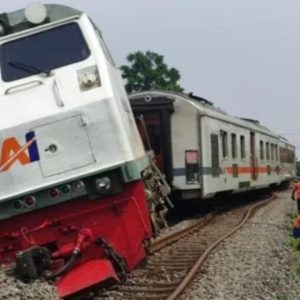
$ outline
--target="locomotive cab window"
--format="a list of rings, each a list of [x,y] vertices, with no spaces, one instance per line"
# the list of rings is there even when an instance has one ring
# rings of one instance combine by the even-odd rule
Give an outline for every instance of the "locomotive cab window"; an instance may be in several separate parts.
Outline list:
[[[51,70],[78,62],[82,61],[89,57],[90,52],[82,33],[77,23],[74,22],[24,37],[5,43],[0,46],[0,56],[1,72],[3,81],[9,82],[34,75],[50,72]]]

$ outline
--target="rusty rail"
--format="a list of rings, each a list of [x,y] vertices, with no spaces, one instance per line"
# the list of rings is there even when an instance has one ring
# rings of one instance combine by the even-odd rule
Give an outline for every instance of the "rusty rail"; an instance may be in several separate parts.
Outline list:
[[[162,249],[163,248],[179,240],[185,236],[197,230],[198,230],[208,224],[215,216],[214,214],[210,213],[204,217],[199,220],[194,224],[170,234],[162,238],[156,240],[152,243],[151,243],[149,248],[148,249],[148,253],[151,254]]]
[[[248,210],[244,217],[238,225],[229,232],[209,246],[205,251],[199,258],[195,263],[194,265],[174,291],[173,291],[171,295],[167,297],[167,300],[174,300],[178,298],[183,292],[193,279],[195,275],[203,264],[210,253],[223,241],[232,235],[240,229],[258,209],[264,206],[270,202],[271,201],[276,199],[278,197],[274,196],[271,196],[271,197],[255,205]]]

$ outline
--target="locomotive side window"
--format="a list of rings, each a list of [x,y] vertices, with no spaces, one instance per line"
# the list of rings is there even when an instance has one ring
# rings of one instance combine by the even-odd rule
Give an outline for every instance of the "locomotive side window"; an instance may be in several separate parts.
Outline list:
[[[261,139],[260,144],[260,159],[263,160],[264,160],[264,143]]]
[[[228,155],[228,139],[227,132],[222,130],[221,129],[220,133],[222,145],[222,154],[223,158],[227,157]]]
[[[1,45],[0,50],[0,59],[2,79],[7,82],[12,81],[31,76],[35,74],[46,73],[54,69],[85,60],[90,55],[90,51],[85,41],[82,33],[77,23],[71,23],[66,25],[61,26],[14,40]]]
[[[237,143],[236,134],[231,134],[231,146],[232,154],[232,158],[236,158],[237,156]]]
[[[246,156],[245,147],[245,138],[242,134],[242,136],[240,136],[240,147],[241,157],[243,160]]]

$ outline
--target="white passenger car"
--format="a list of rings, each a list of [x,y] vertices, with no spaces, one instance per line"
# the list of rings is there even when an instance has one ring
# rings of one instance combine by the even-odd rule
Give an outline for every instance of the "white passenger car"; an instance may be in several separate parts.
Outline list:
[[[149,141],[155,153],[158,164],[175,190],[181,191],[183,198],[191,198],[199,196],[203,198],[213,197],[216,193],[227,192],[237,192],[270,187],[291,180],[295,175],[295,147],[274,132],[261,125],[258,121],[234,117],[215,107],[210,101],[193,95],[179,94],[170,92],[152,91],[146,91],[133,94],[129,98],[136,116],[143,115],[147,129]],[[145,134],[139,125],[142,136],[146,142]]]

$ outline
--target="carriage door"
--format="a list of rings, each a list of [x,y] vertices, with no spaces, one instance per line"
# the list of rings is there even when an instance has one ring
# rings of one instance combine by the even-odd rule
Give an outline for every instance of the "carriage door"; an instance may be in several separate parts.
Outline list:
[[[251,178],[252,180],[256,180],[258,176],[257,171],[256,161],[255,144],[255,134],[254,132],[250,132],[250,168]]]
[[[140,98],[129,99],[136,119],[137,125],[146,150],[152,150],[154,151],[156,163],[159,168],[166,176],[168,183],[171,183],[173,179],[173,170],[171,140],[171,114],[173,111],[173,101],[164,97],[158,98],[145,97],[143,96]]]
[[[165,172],[164,168],[163,145],[164,141],[163,136],[161,117],[159,112],[155,113],[146,113],[140,116],[144,119],[145,128],[142,128],[143,124],[141,122],[137,122],[138,128],[146,150],[150,150],[150,149],[154,151],[156,163],[159,168],[162,172]]]

